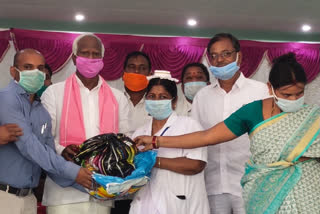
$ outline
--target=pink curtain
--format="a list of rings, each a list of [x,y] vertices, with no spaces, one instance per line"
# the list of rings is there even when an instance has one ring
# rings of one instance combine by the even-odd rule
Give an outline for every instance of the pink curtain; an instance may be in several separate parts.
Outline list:
[[[268,58],[272,61],[276,58],[286,53],[290,52],[294,52],[296,55],[298,62],[301,63],[305,70],[307,76],[308,82],[310,82],[315,79],[318,74],[319,74],[320,66],[320,55],[319,57],[320,44],[316,44],[294,43],[269,43],[268,53]]]
[[[97,34],[101,39],[106,49],[104,60],[105,66],[100,74],[107,80],[113,80],[121,78],[123,70],[123,64],[126,56],[129,52],[141,50],[148,54],[151,60],[153,70],[158,69],[171,71],[174,77],[180,79],[181,71],[185,64],[193,62],[200,62],[206,49],[209,39],[205,38],[179,37],[152,37],[123,35]],[[250,41],[242,40],[241,43],[242,58],[241,69],[245,76],[249,77],[253,75],[261,62],[263,55],[267,50],[267,57],[271,60],[281,55],[291,51],[297,54],[297,59],[304,67],[307,75],[308,81],[312,81],[320,71],[320,59],[319,52],[320,44],[290,43],[278,43]],[[15,29],[11,29],[16,49],[19,50],[26,48],[33,48],[38,50],[43,53],[49,65],[53,68],[54,72],[58,71],[67,63],[70,58],[72,50],[72,42],[79,34]],[[0,54],[3,54],[8,45],[7,34],[0,34]]]
[[[142,44],[140,40],[134,36],[120,35],[100,34],[96,34],[102,41],[105,47],[105,55],[103,60],[104,62],[104,67],[100,74],[104,79],[109,80],[115,80],[121,77],[123,72],[123,66],[125,59],[126,55],[131,52],[140,50]]]
[[[205,52],[205,46],[209,39],[200,39],[188,37],[150,37],[144,39],[143,43],[144,43],[143,51],[149,56],[152,64],[153,70],[166,70],[171,71],[171,73],[174,78],[180,79],[182,70],[186,64],[196,62],[200,62]]]
[[[1,62],[6,53],[10,46],[9,42],[10,38],[10,31],[8,30],[4,30],[6,31],[0,31],[0,62]]]
[[[262,60],[264,54],[266,50],[266,48],[257,46],[256,47],[255,42],[247,41],[240,41],[242,57],[242,60],[240,68],[243,74],[247,77],[249,77],[253,75],[256,71]]]
[[[32,48],[37,50],[41,52],[44,56],[46,60],[46,63],[48,63],[52,69],[53,73],[57,72],[64,67],[70,58],[72,51],[72,43],[74,39],[78,36],[78,34],[68,33],[51,32],[43,31],[24,30],[16,29],[12,29],[13,37],[16,49],[20,50],[28,48]]]
[[[204,48],[185,45],[154,45],[150,44],[148,45],[144,45],[143,51],[149,56],[152,64],[153,70],[166,70],[171,71],[172,76],[175,78],[180,79],[181,73],[184,66],[189,63],[196,62],[200,61],[204,53]]]

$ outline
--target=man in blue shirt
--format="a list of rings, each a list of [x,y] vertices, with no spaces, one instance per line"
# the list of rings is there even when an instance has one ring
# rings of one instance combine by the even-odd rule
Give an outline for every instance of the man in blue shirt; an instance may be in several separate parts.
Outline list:
[[[10,72],[13,79],[8,86],[0,91],[0,125],[11,123],[17,124],[23,131],[23,135],[19,137],[15,142],[6,144],[0,146],[0,205],[1,213],[8,213],[13,214],[17,213],[36,214],[36,201],[35,197],[32,193],[32,189],[38,185],[41,169],[44,169],[51,178],[57,183],[62,186],[69,186],[77,183],[87,188],[91,188],[91,173],[90,171],[65,160],[61,156],[56,154],[53,139],[51,132],[51,120],[50,116],[41,103],[39,98],[35,94],[43,85],[45,77],[44,71],[45,67],[45,61],[43,56],[37,51],[30,48],[17,52],[14,58],[14,65],[10,68]]]

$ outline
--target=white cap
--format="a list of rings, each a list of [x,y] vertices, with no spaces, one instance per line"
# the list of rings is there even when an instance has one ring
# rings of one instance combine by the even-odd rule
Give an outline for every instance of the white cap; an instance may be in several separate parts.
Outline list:
[[[162,70],[155,70],[153,75],[151,76],[147,76],[147,78],[150,82],[150,80],[156,78],[165,79],[176,82],[177,84],[179,81],[179,80],[175,78],[172,78],[170,71]]]

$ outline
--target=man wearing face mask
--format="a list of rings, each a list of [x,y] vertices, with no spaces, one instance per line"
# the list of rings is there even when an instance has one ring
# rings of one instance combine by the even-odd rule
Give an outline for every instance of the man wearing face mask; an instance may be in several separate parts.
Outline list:
[[[144,99],[146,88],[148,84],[147,76],[151,75],[151,62],[148,56],[144,53],[139,51],[134,51],[136,52],[129,53],[126,57],[124,64],[124,70],[122,79],[123,79],[125,91],[125,96],[127,97],[130,108],[129,125],[130,123],[130,134],[133,134],[134,131],[141,126],[151,119],[151,118],[148,114],[145,109],[145,99]]]
[[[126,96],[130,110],[129,121],[129,131],[128,135],[131,136],[135,130],[143,125],[152,119],[148,114],[145,108],[145,97],[146,88],[148,84],[147,76],[151,75],[151,62],[148,56],[143,52],[139,51],[135,51],[128,54],[125,59],[123,67],[124,70],[122,78],[124,85],[124,95]],[[129,212],[131,200],[123,200],[115,201],[115,207],[112,209],[111,214],[122,213],[124,214]]]
[[[91,188],[91,172],[72,163],[64,160],[61,156],[57,155],[55,151],[53,138],[51,132],[51,118],[35,94],[43,85],[45,76],[44,71],[44,58],[38,51],[31,49],[26,49],[17,52],[14,58],[14,65],[10,68],[10,72],[13,78],[8,87],[0,91],[0,125],[11,123],[16,123],[19,127],[15,126],[16,137],[7,139],[14,142],[1,146],[0,153],[0,159],[1,163],[0,172],[0,201],[1,213],[20,214],[36,214],[36,200],[32,189],[38,185],[41,169],[45,170],[50,177],[61,186],[68,186],[73,185],[75,181],[87,188]]]
[[[106,82],[99,74],[103,67],[104,46],[99,38],[93,34],[83,34],[76,38],[73,43],[73,52],[72,59],[76,67],[76,72],[69,77],[66,81],[51,85],[43,94],[41,98],[52,119],[54,137],[57,153],[62,155],[66,160],[71,160],[75,154],[76,147],[87,139],[103,133],[118,132],[126,133],[128,130],[128,114],[129,110],[127,100],[123,93],[108,86]],[[100,214],[100,213],[109,214],[113,202],[109,201],[101,202],[93,200],[90,195],[70,188],[61,188],[55,184],[48,178],[45,184],[44,194],[42,203],[47,206],[47,214],[81,214],[91,213]]]
[[[239,41],[233,35],[226,33],[221,33],[214,36],[209,42],[207,48],[209,59],[211,65],[209,69],[216,79],[211,85],[206,87],[199,91],[193,101],[192,108],[192,117],[200,122],[205,130],[215,125],[229,116],[239,108],[253,101],[268,97],[268,89],[266,84],[253,80],[244,77],[240,70],[240,66],[242,58]],[[249,138],[244,135],[227,143],[208,148],[208,163],[205,172],[206,186],[211,212],[217,214],[232,214],[230,213],[240,214],[245,213],[242,197],[242,191],[240,183],[241,177],[244,172],[244,166],[250,155],[249,148]]]
[[[192,103],[194,98],[198,91],[205,87],[205,86],[210,85],[210,79],[208,70],[206,66],[201,63],[192,63],[185,65],[182,71],[181,78],[181,88],[185,96],[186,97],[181,99],[182,101],[177,104],[176,112],[180,115],[187,116],[191,116]]]

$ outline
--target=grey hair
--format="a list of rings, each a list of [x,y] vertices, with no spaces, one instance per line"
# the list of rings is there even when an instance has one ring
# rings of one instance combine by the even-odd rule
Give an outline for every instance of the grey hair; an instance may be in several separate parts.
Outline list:
[[[89,36],[93,37],[97,39],[101,45],[101,51],[102,57],[104,57],[105,49],[103,44],[100,38],[95,35],[92,33],[86,33],[79,35],[73,42],[72,49],[72,53],[76,56],[77,56],[78,46],[79,41],[83,38],[87,36]]]

